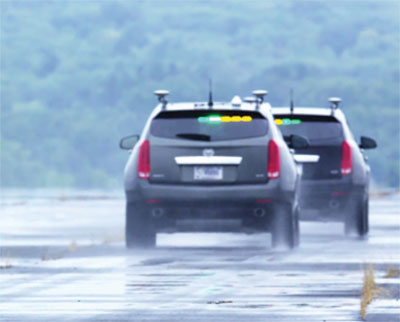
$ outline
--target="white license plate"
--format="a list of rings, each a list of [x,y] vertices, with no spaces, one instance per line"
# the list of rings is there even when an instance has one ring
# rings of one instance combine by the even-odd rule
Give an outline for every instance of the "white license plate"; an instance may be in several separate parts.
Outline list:
[[[221,166],[195,166],[194,169],[194,180],[222,180],[223,178],[223,167]]]

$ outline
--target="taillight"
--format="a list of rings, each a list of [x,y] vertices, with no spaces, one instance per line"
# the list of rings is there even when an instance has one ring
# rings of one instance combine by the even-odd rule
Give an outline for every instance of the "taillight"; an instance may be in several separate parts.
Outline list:
[[[138,174],[139,178],[146,179],[148,179],[150,175],[150,144],[148,140],[145,140],[141,145],[139,148],[138,155]]]
[[[279,177],[280,175],[280,153],[278,144],[274,140],[270,140],[268,146],[268,163],[267,167],[268,177],[270,179],[275,179]]]
[[[341,169],[341,174],[343,175],[347,175],[351,174],[352,170],[352,148],[349,142],[348,141],[344,141],[342,144],[342,150]]]

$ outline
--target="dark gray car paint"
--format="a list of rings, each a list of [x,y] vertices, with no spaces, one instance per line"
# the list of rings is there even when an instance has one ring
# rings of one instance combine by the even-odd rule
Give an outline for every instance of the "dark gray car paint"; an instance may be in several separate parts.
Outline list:
[[[332,113],[330,109],[312,108],[295,108],[292,115],[303,115],[306,113],[309,115],[330,115],[334,117],[341,123],[343,130],[343,139],[349,142],[352,148],[352,158],[353,162],[351,174],[326,180],[314,180],[305,178],[301,180],[301,196],[303,208],[319,208],[322,204],[315,203],[316,199],[322,199],[322,195],[331,191],[340,191],[345,193],[347,197],[343,198],[342,206],[346,206],[347,202],[352,199],[368,197],[370,173],[370,169],[363,151],[359,147],[353,136],[347,121],[342,111],[338,108]],[[275,117],[291,114],[289,108],[273,108],[272,112]],[[311,148],[308,150],[302,150],[301,154],[319,154]],[[327,204],[326,199],[321,202]]]
[[[178,207],[182,201],[206,205],[208,201],[216,201],[225,205],[230,204],[238,207],[244,204],[251,204],[253,208],[261,206],[255,203],[257,199],[271,198],[276,203],[286,203],[295,207],[297,202],[296,191],[299,181],[298,168],[280,132],[275,125],[272,115],[268,110],[268,104],[259,111],[268,121],[270,127],[268,133],[265,137],[213,142],[159,138],[152,136],[149,132],[151,121],[161,110],[161,106],[157,107],[150,116],[145,126],[139,141],[134,148],[131,153],[125,169],[125,187],[127,202],[144,204],[147,199],[161,199]],[[191,182],[180,181],[179,167],[174,164],[174,157],[181,154],[188,155],[200,155],[203,148],[214,148],[219,155],[221,148],[224,155],[236,155],[245,152],[241,168],[237,173],[237,180],[231,183],[227,182],[220,184],[195,184]],[[267,180],[267,147],[270,139],[274,139],[279,146],[281,167],[280,178]],[[137,170],[138,147],[145,140],[150,140],[151,171],[150,180],[138,179]],[[249,161],[245,160],[247,153],[251,154],[255,146],[262,147],[262,152]],[[163,172],[167,178],[174,178],[164,183],[161,177],[155,178],[154,173]],[[164,146],[173,146],[175,151],[180,152],[176,155],[170,154],[164,150]],[[256,174],[264,173],[264,177],[256,178]],[[213,108],[219,109],[216,103]]]

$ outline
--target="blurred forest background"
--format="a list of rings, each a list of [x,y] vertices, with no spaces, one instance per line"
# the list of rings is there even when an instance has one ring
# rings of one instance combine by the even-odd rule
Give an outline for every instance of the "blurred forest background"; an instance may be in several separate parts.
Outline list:
[[[299,106],[328,106],[327,97],[340,96],[343,100],[342,106],[358,139],[361,134],[376,138],[380,148],[368,152],[375,186],[399,187],[399,80],[400,6],[398,2],[346,1],[335,2],[299,1],[290,2],[270,1],[6,1],[1,1],[1,186],[6,187],[55,187],[122,188],[123,170],[128,154],[118,148],[119,139],[125,135],[140,132],[148,115],[157,103],[152,91],[159,88],[170,89],[172,101],[207,100],[208,77],[213,79],[215,100],[229,100],[236,94],[247,97],[253,89],[263,88],[269,91],[268,101],[274,106],[289,105],[289,88],[294,87],[295,104]]]

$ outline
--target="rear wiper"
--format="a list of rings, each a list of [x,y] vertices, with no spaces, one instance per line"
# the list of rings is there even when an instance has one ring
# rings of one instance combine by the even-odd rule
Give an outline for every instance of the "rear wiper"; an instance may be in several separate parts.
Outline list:
[[[210,141],[211,139],[211,137],[209,135],[193,133],[179,133],[175,135],[177,136],[175,137],[186,139],[193,140],[206,141]]]

